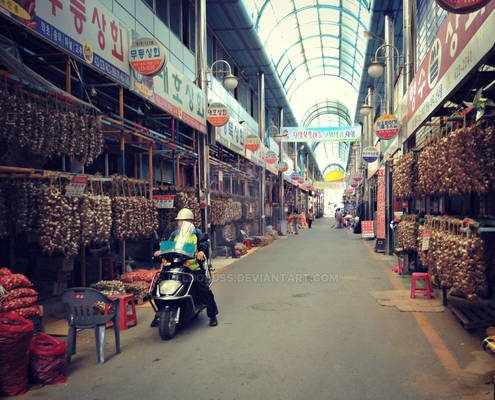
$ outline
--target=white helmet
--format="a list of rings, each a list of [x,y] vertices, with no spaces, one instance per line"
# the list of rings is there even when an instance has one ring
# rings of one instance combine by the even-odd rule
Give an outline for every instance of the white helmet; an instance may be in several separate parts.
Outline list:
[[[192,211],[190,209],[184,208],[180,210],[175,220],[194,220],[194,216]]]

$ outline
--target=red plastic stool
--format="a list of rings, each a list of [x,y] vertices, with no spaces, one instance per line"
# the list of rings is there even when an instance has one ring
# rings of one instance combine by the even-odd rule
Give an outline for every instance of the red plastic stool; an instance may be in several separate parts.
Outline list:
[[[242,243],[246,246],[248,250],[252,249],[251,240],[248,239],[244,239]]]
[[[135,326],[137,326],[137,317],[134,299],[134,294],[126,294],[124,295],[112,295],[107,297],[112,299],[117,298],[119,299],[119,329],[124,330],[128,329],[130,323],[134,323]],[[108,314],[109,304],[105,305],[105,310],[104,315]],[[131,313],[127,313],[127,306],[130,302],[131,308]],[[113,322],[110,322],[108,326],[113,325]]]
[[[412,274],[411,294],[411,298],[415,298],[415,294],[418,293],[424,293],[427,295],[428,299],[431,299],[431,283],[429,278],[428,273],[417,273],[417,272]],[[416,280],[418,279],[423,279],[425,280],[426,288],[416,288]]]
[[[116,274],[115,272],[116,268],[116,261],[114,257],[102,257],[102,279],[107,280],[112,280],[115,278]]]

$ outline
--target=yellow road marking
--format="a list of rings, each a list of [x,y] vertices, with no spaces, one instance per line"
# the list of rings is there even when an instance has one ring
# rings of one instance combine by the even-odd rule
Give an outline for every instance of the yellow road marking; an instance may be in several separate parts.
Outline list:
[[[418,312],[412,312],[420,328],[445,369],[448,373],[456,377],[462,376],[463,372],[456,360],[437,332],[422,313]],[[370,252],[377,260],[386,273],[394,287],[399,290],[404,290],[405,288],[398,278],[390,273],[390,269],[365,240],[363,242]]]

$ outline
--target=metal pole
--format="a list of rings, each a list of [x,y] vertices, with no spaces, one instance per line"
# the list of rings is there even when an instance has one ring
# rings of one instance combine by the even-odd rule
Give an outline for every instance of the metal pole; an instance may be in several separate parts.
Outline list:
[[[415,65],[415,42],[413,38],[415,37],[415,29],[416,1],[412,0],[404,0],[403,5],[403,51],[405,59],[405,72],[403,76],[404,81],[403,88],[403,94],[405,94],[409,85],[414,77]]]
[[[208,100],[208,93],[206,55],[206,0],[196,0],[195,5],[196,24],[195,28],[196,34],[196,80],[197,86],[201,88],[205,96],[205,102],[204,106],[206,111]],[[201,228],[203,232],[209,233],[210,224],[209,219],[210,191],[209,154],[209,146],[207,136],[198,132],[198,162],[199,166],[198,183],[198,198],[201,203],[202,197],[206,200],[206,207],[201,209]]]
[[[264,72],[258,72],[258,122],[259,134],[261,141],[262,146],[266,145],[265,144],[265,95]],[[260,194],[261,208],[260,235],[264,235],[265,231],[265,194],[266,188],[265,184],[266,174],[265,164],[263,163],[261,170]]]
[[[385,42],[388,46],[386,48],[386,65],[385,90],[386,114],[394,114],[394,101],[393,97],[394,83],[394,52],[392,46],[394,46],[394,29],[393,20],[390,15],[385,15]],[[390,222],[391,207],[390,200],[391,187],[390,168],[388,161],[385,161],[385,191],[386,195],[385,204],[385,255],[391,255],[393,250],[392,237],[392,233],[389,226]]]
[[[385,45],[386,43],[385,52],[386,63],[385,72],[385,114],[393,114],[394,108],[393,94],[394,80],[394,51],[392,46],[394,46],[394,29],[393,20],[390,15],[385,15]]]
[[[282,222],[285,218],[284,213],[284,173],[279,171],[278,173],[279,187],[279,223],[282,228]],[[283,108],[280,108],[279,113],[279,136],[282,129],[284,120],[284,112]],[[282,155],[283,157],[283,145],[280,137],[279,148],[279,162],[283,161]],[[283,236],[287,232],[284,232],[281,227],[280,231]]]
[[[369,147],[374,145],[373,133],[374,117],[375,112],[374,103],[374,91],[372,87],[368,87],[368,105],[371,106],[371,112],[367,119],[367,136],[366,140]],[[368,213],[369,220],[374,220],[374,205],[371,187],[371,176],[366,180],[368,180],[368,209],[369,215]]]

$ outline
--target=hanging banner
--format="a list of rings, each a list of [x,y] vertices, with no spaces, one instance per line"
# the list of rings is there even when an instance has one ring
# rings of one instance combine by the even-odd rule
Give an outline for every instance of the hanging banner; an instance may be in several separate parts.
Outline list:
[[[229,120],[230,116],[229,109],[223,104],[218,102],[214,102],[208,106],[207,115],[207,119],[209,123],[216,127],[220,127],[225,125]]]
[[[147,99],[166,112],[177,118],[196,130],[206,134],[206,98],[202,90],[198,87],[175,67],[168,61],[163,71],[154,77],[148,77],[140,74],[132,70],[131,77],[131,90],[142,97]]]
[[[408,88],[407,135],[411,135],[441,104],[468,74],[492,48],[495,43],[495,36],[493,32],[495,24],[495,1],[491,1],[484,8],[469,14],[457,14],[449,13],[443,23],[426,56]]]
[[[378,137],[382,139],[387,140],[394,138],[399,132],[400,128],[399,122],[395,116],[390,114],[386,114],[379,117],[375,123],[375,132]]]
[[[319,181],[315,181],[313,185],[316,190],[330,189],[337,190],[343,190],[346,183],[342,182],[335,182]]]
[[[282,134],[281,142],[303,142],[310,141],[308,142],[331,141],[359,141],[361,136],[361,126],[336,127],[312,128],[308,127],[285,127],[281,128]]]
[[[47,40],[61,49],[98,70],[128,88],[130,84],[130,69],[128,59],[129,29],[97,0],[35,0],[30,1],[14,0],[1,0],[0,5],[0,12],[21,23],[35,31]]]
[[[442,8],[449,12],[454,13],[460,14],[471,13],[483,7],[491,1],[489,0],[436,0],[437,4]]]
[[[385,198],[386,200],[385,191],[385,170],[386,169],[382,168],[378,170],[378,180],[377,203],[377,223],[376,221],[377,226],[376,239],[385,239]]]
[[[166,64],[166,55],[164,46],[154,38],[139,38],[133,42],[129,51],[129,59],[131,67],[137,72],[143,75],[149,76],[153,76],[158,74],[162,71]]]

